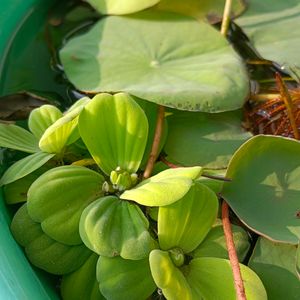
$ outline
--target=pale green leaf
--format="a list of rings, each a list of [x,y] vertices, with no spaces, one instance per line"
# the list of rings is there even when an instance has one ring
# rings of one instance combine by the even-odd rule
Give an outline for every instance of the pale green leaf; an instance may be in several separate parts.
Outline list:
[[[80,134],[89,151],[102,170],[108,175],[118,167],[127,172],[132,173],[137,171],[143,156],[147,140],[148,130],[148,122],[145,114],[139,106],[129,95],[122,93],[111,95],[103,93],[95,96],[89,104],[85,108],[81,114],[79,120],[79,126]]]
[[[136,205],[127,201],[123,201],[114,196],[106,196],[98,199],[89,205],[83,212],[81,216],[79,229],[81,238],[87,247],[101,256],[112,257],[119,255],[125,259],[137,260],[142,259],[148,256],[150,251],[154,248],[154,241],[151,237],[148,231],[149,223],[140,208]]]
[[[86,261],[81,267],[72,273],[64,275],[62,278],[61,287],[60,287],[63,300],[104,300],[105,298],[101,295],[98,282],[96,278],[96,267],[99,256],[97,254],[93,253]]]
[[[218,112],[237,109],[242,106],[249,90],[249,84],[243,63],[226,39],[215,29],[206,23],[197,21],[192,18],[172,13],[148,11],[125,17],[115,16],[103,18],[97,23],[85,34],[71,39],[59,53],[68,79],[80,90],[93,93],[104,92],[126,92],[143,99],[163,105],[180,109],[213,112]]]
[[[14,217],[11,226],[11,230],[14,237],[25,249],[26,254],[32,264],[52,274],[65,274],[74,271],[82,265],[91,254],[90,250],[86,248],[83,244],[76,246],[68,246],[57,242],[45,234],[41,228],[40,224],[33,221],[28,214],[27,209],[27,204],[24,204],[17,212]]]
[[[296,263],[297,247],[293,245],[272,242],[264,238],[259,237],[249,262],[249,267],[255,271],[261,279],[266,289],[269,299],[276,300],[288,299],[291,300],[296,300],[300,298],[300,282],[295,267]]]
[[[300,142],[295,140],[276,136],[265,136],[261,135],[252,138],[244,144],[239,149],[234,155],[227,169],[226,177],[231,178],[231,182],[225,183],[223,189],[222,194],[233,210],[244,223],[255,231],[275,241],[279,241],[297,244],[299,239],[295,232],[300,230],[300,225],[298,215],[299,210],[300,188]],[[294,226],[294,231],[289,229]]]
[[[62,112],[56,107],[52,105],[44,105],[40,107],[35,109],[30,113],[28,121],[28,126],[31,132],[32,132],[39,140],[47,128],[53,124],[56,121],[63,116]]]
[[[45,164],[56,155],[43,152],[38,152],[33,154],[32,154],[18,161],[8,168],[1,178],[0,181],[0,186],[8,184],[20,179],[24,177],[33,172]]]
[[[35,221],[41,223],[43,231],[56,241],[69,245],[77,245],[82,243],[79,233],[79,222],[81,214],[85,207],[90,203],[102,195],[102,187],[104,179],[100,174],[87,168],[78,166],[62,166],[50,170],[38,178],[31,186],[28,192],[28,211],[31,218]]]
[[[151,275],[148,257],[141,260],[129,260],[118,257],[110,258],[101,256],[98,261],[97,268],[97,277],[102,294],[107,298],[105,299],[116,300],[124,299],[137,300],[148,299],[155,290],[156,286]]]
[[[148,206],[163,206],[171,204],[177,201],[183,197],[189,190],[193,183],[193,180],[197,178],[201,175],[202,169],[201,167],[191,167],[189,168],[182,168],[170,169],[163,171],[156,175],[150,178],[143,181],[139,184],[133,189],[125,191],[120,197],[121,199],[125,199],[134,201],[140,204]]]
[[[38,145],[38,140],[33,134],[26,130],[18,126],[11,124],[4,124],[0,123],[0,147],[3,147],[18,150],[29,153],[35,153],[39,151],[40,151]]]
[[[186,253],[193,251],[203,240],[210,230],[216,219],[218,210],[218,200],[215,193],[205,186],[199,183],[195,183],[190,189],[188,193],[178,201],[170,205],[159,208],[158,221],[158,237],[160,248],[163,250],[168,250],[177,247],[181,248]]]

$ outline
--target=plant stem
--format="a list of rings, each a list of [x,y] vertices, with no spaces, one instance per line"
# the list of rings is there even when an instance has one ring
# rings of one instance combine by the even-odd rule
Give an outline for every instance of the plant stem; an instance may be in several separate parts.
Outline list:
[[[291,97],[285,84],[282,78],[279,73],[276,73],[275,75],[277,86],[279,90],[281,97],[285,104],[286,110],[288,115],[295,139],[299,140],[300,138],[300,136],[295,118],[294,117],[294,106]]]
[[[246,298],[244,286],[242,278],[238,259],[234,243],[232,231],[230,222],[229,217],[229,207],[226,201],[223,200],[222,207],[222,219],[224,234],[225,234],[226,244],[228,252],[230,262],[233,273],[234,282],[237,298],[237,300],[246,300]]]
[[[225,37],[226,37],[229,26],[230,20],[231,10],[232,4],[232,0],[226,0],[223,16],[221,28],[221,34]]]
[[[143,178],[146,179],[150,177],[153,170],[154,165],[159,153],[159,148],[162,134],[163,130],[164,120],[164,114],[165,110],[164,106],[159,105],[158,110],[158,114],[156,124],[155,133],[151,150],[150,154],[145,170],[143,174]]]

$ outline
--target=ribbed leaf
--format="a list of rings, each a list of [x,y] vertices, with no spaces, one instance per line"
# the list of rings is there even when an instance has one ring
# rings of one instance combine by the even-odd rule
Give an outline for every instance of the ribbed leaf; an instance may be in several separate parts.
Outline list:
[[[193,180],[197,178],[201,175],[202,169],[201,167],[192,167],[188,168],[182,168],[170,169],[163,171],[156,175],[150,178],[143,181],[133,189],[125,191],[120,197],[121,199],[125,199],[134,201],[140,204],[148,206],[162,206],[171,204],[180,199],[188,192],[190,188],[193,183]]]
[[[52,158],[56,155],[43,152],[38,152],[33,154],[32,154],[18,161],[8,168],[0,180],[0,186],[8,184],[13,182],[24,177],[33,172],[45,164]]]
[[[92,101],[87,105],[81,114],[79,120],[79,126],[80,134],[89,151],[102,170],[108,175],[118,167],[125,171],[132,173],[137,171],[143,156],[147,140],[148,130],[148,122],[145,114],[136,102],[128,95],[123,93],[113,95],[105,94],[100,94],[94,97]]]
[[[53,124],[56,121],[63,116],[62,112],[56,107],[52,105],[44,105],[40,107],[33,110],[30,114],[28,121],[28,126],[31,132],[32,132],[39,140],[47,128]]]
[[[40,222],[43,230],[47,234],[52,238],[62,243],[70,245],[76,245],[82,243],[79,233],[79,222],[81,214],[85,207],[97,198],[102,195],[102,187],[104,180],[102,176],[94,171],[83,167],[75,166],[62,166],[50,170],[37,179],[31,186],[28,192],[28,210],[29,214],[34,221]]]
[[[98,261],[97,268],[97,277],[102,294],[107,298],[105,299],[116,300],[124,299],[137,300],[148,299],[156,288],[156,286],[151,275],[148,257],[141,260],[129,260],[118,257],[110,258],[101,256]]]
[[[14,217],[11,225],[11,229],[15,239],[25,248],[25,251],[31,263],[36,266],[52,274],[65,274],[74,271],[82,265],[91,254],[90,250],[86,248],[83,244],[76,246],[68,246],[57,242],[45,234],[41,228],[40,224],[33,221],[28,214],[27,209],[27,204],[24,204],[17,212]]]
[[[99,199],[89,205],[82,213],[80,221],[80,236],[87,247],[102,256],[113,257],[119,255],[126,259],[136,260],[145,258],[154,247],[154,243],[148,231],[149,224],[139,207],[135,204],[123,201],[114,196],[108,196]]]
[[[18,126],[12,124],[8,124],[10,125],[0,123],[0,147],[2,147],[23,151],[29,153],[34,153],[40,151],[38,145],[38,140],[33,134],[26,130]]]
[[[81,267],[74,272],[63,276],[61,284],[61,293],[63,300],[104,300],[105,298],[101,295],[98,282],[96,278],[96,267],[99,255],[93,253],[86,261]]]
[[[172,261],[168,253],[164,251],[158,250],[152,250],[149,258],[151,271],[153,278],[156,284],[162,291],[167,300],[173,300],[183,299],[187,300],[194,300],[191,289],[188,283],[180,269],[175,266]]]
[[[159,208],[158,221],[158,237],[161,250],[168,250],[177,247],[181,248],[186,253],[193,251],[203,240],[210,230],[216,219],[218,210],[218,200],[215,193],[205,186],[199,183],[195,183],[184,197],[178,201],[170,205]]]

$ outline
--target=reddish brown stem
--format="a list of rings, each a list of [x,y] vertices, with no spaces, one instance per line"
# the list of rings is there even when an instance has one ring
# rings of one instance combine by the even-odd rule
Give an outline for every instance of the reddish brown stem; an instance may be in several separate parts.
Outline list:
[[[143,174],[143,178],[146,179],[150,177],[153,170],[154,165],[159,153],[159,150],[160,142],[163,130],[164,120],[164,114],[165,110],[164,106],[160,105],[158,109],[158,113],[155,131],[152,147],[148,161],[145,170]]]
[[[230,262],[233,273],[234,282],[237,298],[237,300],[246,300],[246,298],[244,286],[242,278],[238,259],[234,243],[229,216],[229,207],[226,201],[223,200],[222,207],[222,219],[224,234],[225,234],[226,244],[228,252]]]

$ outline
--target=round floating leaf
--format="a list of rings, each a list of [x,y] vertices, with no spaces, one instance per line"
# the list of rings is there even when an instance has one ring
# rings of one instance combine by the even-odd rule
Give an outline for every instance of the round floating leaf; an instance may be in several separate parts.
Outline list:
[[[164,150],[167,155],[167,159],[173,160],[182,165],[189,166],[200,165],[207,168],[226,168],[231,157],[238,148],[244,142],[251,137],[250,133],[243,130],[241,125],[242,119],[241,111],[228,112],[216,114],[183,112],[175,112],[170,116],[167,117],[168,123],[168,135]]]
[[[31,132],[32,132],[39,140],[47,128],[53,124],[56,121],[63,116],[62,112],[56,107],[52,105],[44,105],[40,107],[33,110],[30,114],[28,121],[28,126]]]
[[[91,92],[127,92],[135,96],[163,105],[186,110],[194,110],[210,112],[218,112],[237,109],[241,107],[248,93],[248,79],[243,65],[240,59],[226,40],[217,30],[205,23],[200,23],[189,17],[171,13],[148,11],[126,17],[111,16],[100,20],[88,33],[70,40],[60,52],[60,56],[66,73],[70,81],[80,90]]]
[[[182,299],[189,300],[193,300],[192,293],[191,289],[182,272],[173,263],[168,253],[164,251],[158,250],[151,251],[149,259],[152,276],[156,284],[162,291],[167,300],[173,300]],[[197,299],[202,299],[200,298],[194,298]]]
[[[113,300],[126,299],[135,300],[148,299],[155,290],[156,286],[151,275],[148,257],[141,260],[129,260],[118,257],[110,258],[101,256],[98,261],[97,268],[97,277],[102,294],[108,299]]]
[[[96,10],[103,14],[108,14],[117,15],[128,14],[142,10],[150,7],[154,5],[160,1],[161,0],[125,0],[127,1],[119,0],[87,0]]]
[[[0,180],[0,186],[8,184],[20,179],[28,175],[36,170],[45,164],[56,155],[52,154],[43,152],[38,152],[33,154],[32,154],[18,161],[8,168]]]
[[[187,274],[186,278],[193,291],[194,299],[224,299],[224,295],[226,295],[226,300],[236,300],[236,292],[235,290],[231,266],[229,260],[217,258],[210,258],[206,257],[202,258],[193,259],[188,266],[189,270]],[[247,299],[252,300],[267,300],[267,295],[263,285],[258,276],[249,268],[240,264],[241,273],[243,280]]]
[[[79,100],[79,104],[73,105],[72,109],[71,109],[62,117],[55,122],[49,127],[47,129],[42,136],[39,142],[39,146],[43,151],[51,153],[61,153],[61,152],[65,146],[74,142],[80,137],[77,127],[78,121],[78,117],[80,113],[84,107],[90,100],[89,98],[85,97]]]
[[[295,268],[297,247],[292,245],[275,243],[263,238],[259,238],[256,244],[252,255],[249,262],[249,267],[255,271],[261,279],[266,289],[269,299],[276,300],[288,299],[295,300],[300,298],[300,283]]]
[[[290,70],[295,68],[300,76],[300,58],[299,54],[300,40],[300,33],[297,29],[300,25],[300,4],[298,0],[288,0],[284,1],[276,0],[266,0],[262,1],[258,0],[251,0],[248,9],[244,15],[238,18],[237,22],[246,33],[255,47],[264,58],[274,61],[286,67]]]
[[[166,250],[178,247],[182,249],[186,253],[193,251],[202,241],[210,230],[216,219],[218,210],[218,200],[215,193],[205,186],[199,183],[195,183],[190,189],[188,193],[178,201],[170,205],[159,208],[158,221],[158,236],[160,247],[161,249]]]
[[[79,233],[79,222],[81,214],[85,207],[101,195],[102,195],[102,187],[104,180],[102,176],[94,171],[80,166],[62,166],[50,170],[37,179],[31,186],[28,192],[28,211],[31,218],[36,222],[40,222],[43,230],[47,234],[52,238],[62,243],[70,245],[76,245],[82,243]]]
[[[164,11],[169,11],[181,13],[195,18],[199,20],[207,19],[211,23],[215,23],[221,21],[222,19],[225,4],[225,0],[213,0],[215,1],[207,0],[184,0],[186,1],[178,0],[161,0],[154,8]],[[232,18],[242,13],[247,5],[245,0],[232,0],[231,18]]]
[[[297,244],[299,239],[292,229],[300,231],[300,221],[298,216],[300,209],[299,201],[300,197],[300,142],[298,141],[286,138],[273,136],[256,136],[251,139],[240,147],[233,157],[228,167],[226,177],[233,179],[230,183],[225,183],[222,194],[230,206],[243,222],[255,231],[273,240]]]
[[[162,206],[171,204],[177,201],[183,197],[189,190],[193,183],[193,180],[197,178],[201,175],[202,169],[201,167],[192,167],[190,168],[182,168],[170,169],[163,171],[156,175],[150,178],[143,181],[139,184],[133,189],[125,191],[120,197],[121,199],[125,199],[134,201],[140,204],[148,206]]]
[[[89,151],[102,170],[108,175],[118,167],[125,171],[132,173],[137,171],[143,156],[147,140],[148,130],[148,124],[146,115],[136,102],[128,95],[123,93],[119,93],[114,95],[102,94],[95,96],[82,112],[79,119],[79,128],[80,134]]]
[[[127,201],[123,201],[114,196],[108,196],[99,199],[89,205],[83,212],[80,221],[80,235],[86,246],[101,256],[113,257],[119,255],[126,259],[136,260],[145,258],[154,247],[154,243],[148,231],[149,223],[138,206]]]
[[[71,272],[79,268],[91,254],[90,250],[86,248],[83,244],[76,246],[68,246],[57,242],[45,234],[41,228],[40,224],[33,221],[28,214],[26,204],[24,204],[17,212],[14,217],[11,226],[11,230],[14,237],[25,249],[26,254],[32,264],[50,273],[59,275]]]
[[[41,150],[39,148],[38,145],[38,140],[33,134],[26,130],[18,126],[12,124],[8,124],[10,125],[0,123],[0,147],[2,147],[23,151],[29,153],[35,153]]]
[[[228,253],[224,233],[223,226],[214,226],[210,231],[206,237],[203,241],[199,246],[192,254],[193,258],[208,257],[212,257],[223,258],[228,259]],[[239,259],[239,261],[243,261],[248,253],[250,247],[249,238],[247,233],[241,226],[231,225],[233,236],[235,248]]]
[[[61,284],[61,294],[63,299],[70,300],[80,300],[84,299],[93,300],[104,300],[105,298],[101,295],[98,282],[96,278],[96,269],[97,261],[99,256],[93,253],[86,261],[81,267],[74,272],[63,276]]]

